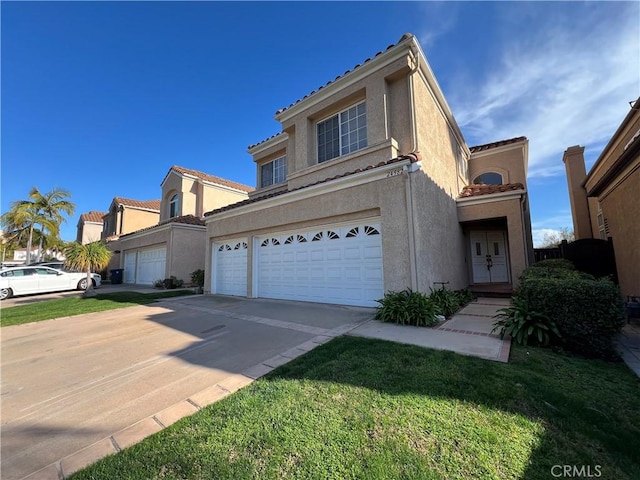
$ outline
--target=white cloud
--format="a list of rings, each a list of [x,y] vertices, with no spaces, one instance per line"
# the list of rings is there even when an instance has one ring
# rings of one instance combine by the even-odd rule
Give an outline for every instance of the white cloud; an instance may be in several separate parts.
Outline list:
[[[456,118],[471,143],[481,143],[523,135],[529,137],[529,178],[563,174],[562,153],[569,146],[579,144],[587,146],[586,154],[597,155],[629,110],[628,101],[638,98],[640,65],[639,4],[615,3],[603,5],[585,5],[576,18],[570,17],[570,12],[564,11],[552,17],[548,8],[541,8],[540,17],[531,19],[531,25],[538,28],[513,30],[509,44],[503,41],[504,49],[497,54],[500,60],[494,69],[475,85],[468,85],[454,94],[452,103]]]
[[[532,235],[534,248],[540,247],[543,243],[546,236],[559,236],[561,232],[560,230],[551,229],[547,228],[541,229],[532,229]]]

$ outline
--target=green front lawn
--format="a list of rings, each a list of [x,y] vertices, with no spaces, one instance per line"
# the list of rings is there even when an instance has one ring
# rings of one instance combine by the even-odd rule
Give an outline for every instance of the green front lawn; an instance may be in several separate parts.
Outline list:
[[[81,296],[57,299],[17,306],[2,308],[0,312],[0,327],[15,325],[75,315],[97,312],[131,306],[149,304],[159,299],[193,294],[192,290],[173,290],[171,291],[160,291],[156,293],[119,292],[100,294],[94,297],[85,298]]]
[[[561,471],[553,465],[575,466],[602,479],[640,479],[640,380],[624,365],[557,354],[547,350],[514,346],[510,364],[505,364],[382,341],[348,337],[341,337],[278,369],[244,389],[145,440],[74,475],[74,479],[422,479],[549,479]]]

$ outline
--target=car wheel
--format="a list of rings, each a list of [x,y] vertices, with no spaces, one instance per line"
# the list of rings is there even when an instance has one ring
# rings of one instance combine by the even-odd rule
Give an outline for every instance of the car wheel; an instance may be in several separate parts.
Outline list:
[[[11,297],[12,295],[12,290],[9,288],[4,288],[0,289],[0,300],[3,300]]]
[[[81,280],[80,280],[77,286],[78,290],[86,290],[87,288],[87,282],[86,278]]]

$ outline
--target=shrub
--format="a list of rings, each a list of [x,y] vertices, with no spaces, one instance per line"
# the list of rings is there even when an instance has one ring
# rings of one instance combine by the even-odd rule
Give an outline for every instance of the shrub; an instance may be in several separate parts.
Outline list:
[[[180,279],[178,279],[174,276],[169,277],[171,278],[167,278],[162,281],[165,289],[173,289],[180,288],[184,285],[184,281]]]
[[[550,278],[564,280],[580,279],[591,280],[595,280],[595,277],[587,273],[572,269],[541,266],[533,266],[524,270],[520,278],[521,282],[525,282],[529,279],[544,278]]]
[[[570,260],[564,259],[545,259],[547,260],[542,260],[533,264],[530,268],[540,268],[555,269],[576,270],[575,266]]]
[[[527,303],[523,300],[517,297],[513,297],[512,302],[512,306],[500,309],[495,317],[497,320],[492,331],[500,330],[499,334],[502,339],[505,335],[509,335],[513,337],[516,342],[521,345],[526,345],[531,341],[540,345],[547,346],[552,338],[560,338],[561,336],[555,323],[545,315],[530,309]]]
[[[204,285],[205,271],[202,269],[198,269],[191,273],[191,282],[196,285],[200,287],[203,287]]]
[[[529,309],[546,316],[555,323],[564,341],[564,348],[589,357],[614,358],[613,341],[624,325],[625,319],[622,299],[618,287],[606,279],[580,278],[580,276],[571,278],[537,277],[525,276],[525,280],[519,286],[516,296],[523,300]]]
[[[164,280],[160,279],[153,281],[153,286],[156,288],[165,288]]]
[[[473,293],[466,289],[454,291],[442,288],[435,290],[431,289],[431,293],[429,298],[434,304],[438,313],[447,317],[449,317],[455,313],[461,308],[474,299]]]
[[[399,292],[388,292],[383,298],[375,301],[381,305],[377,309],[375,318],[384,322],[388,322],[397,323],[403,325],[426,326],[433,326],[438,323],[436,307],[426,294],[419,292],[415,292],[410,289],[406,289]]]

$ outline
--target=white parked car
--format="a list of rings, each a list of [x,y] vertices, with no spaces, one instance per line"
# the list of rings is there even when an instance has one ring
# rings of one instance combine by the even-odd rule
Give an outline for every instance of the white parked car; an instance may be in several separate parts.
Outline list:
[[[58,270],[44,266],[36,265],[31,265],[27,266],[1,268],[0,272],[0,300],[8,298],[12,296],[68,290],[85,290],[87,287],[86,273],[76,272],[69,272]],[[92,272],[91,277],[94,288],[101,286],[101,275]]]

